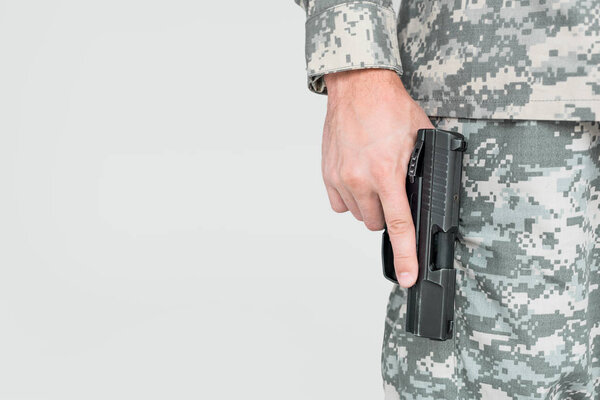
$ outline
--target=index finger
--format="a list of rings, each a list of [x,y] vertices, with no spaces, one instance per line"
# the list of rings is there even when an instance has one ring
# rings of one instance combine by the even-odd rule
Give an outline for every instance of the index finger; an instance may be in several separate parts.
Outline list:
[[[394,265],[399,284],[404,287],[410,287],[415,283],[418,275],[418,264],[416,250],[416,245],[415,230],[411,212],[404,184],[404,179],[403,182],[393,189],[379,193],[389,236],[393,251]]]

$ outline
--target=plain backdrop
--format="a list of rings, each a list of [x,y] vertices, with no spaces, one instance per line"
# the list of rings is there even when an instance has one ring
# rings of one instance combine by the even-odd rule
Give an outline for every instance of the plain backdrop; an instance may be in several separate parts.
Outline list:
[[[260,399],[381,399],[380,356],[387,299],[391,286],[380,273],[380,232],[371,232],[349,215],[332,212],[320,175],[320,141],[327,97],[310,93],[306,87],[304,51],[304,13],[292,0],[250,1],[154,1],[144,0],[60,1],[0,1],[0,400],[25,399]]]

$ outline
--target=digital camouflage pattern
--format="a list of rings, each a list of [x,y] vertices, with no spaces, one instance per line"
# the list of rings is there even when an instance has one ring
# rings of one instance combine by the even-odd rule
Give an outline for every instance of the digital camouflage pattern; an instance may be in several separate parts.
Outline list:
[[[357,1],[322,0],[295,0],[295,2],[304,8],[307,16],[305,30],[306,37],[305,50],[309,90],[323,94],[327,93],[323,78],[325,74],[347,70],[367,68],[383,68],[395,70],[398,74],[402,74],[397,38],[396,17],[391,0]]]
[[[460,232],[462,236],[455,253],[456,281],[454,340],[439,342],[413,336],[405,331],[406,290],[394,285],[388,304],[382,355],[382,370],[386,399],[482,399],[486,400],[527,399],[600,399],[600,121],[600,93],[600,0],[403,0],[396,20],[390,1],[294,0],[306,10],[306,55],[309,90],[326,94],[323,74],[358,68],[389,68],[400,74],[407,89],[439,128],[461,132],[469,142],[463,163]]]
[[[307,11],[306,32],[306,57],[309,89],[317,93],[327,94],[322,76],[327,73],[364,68],[388,68],[401,74],[405,86],[428,115],[467,118],[595,121],[600,119],[600,0],[402,0],[397,19],[390,0],[356,1],[324,0],[294,0]]]
[[[382,356],[382,369],[386,399],[466,399],[504,400],[509,399],[600,399],[600,122],[525,121],[436,118],[432,120],[438,128],[461,132],[467,139],[468,147],[464,156],[459,230],[462,236],[455,253],[456,285],[454,339],[442,342],[417,337],[405,332],[406,290],[395,285],[389,299]]]
[[[413,98],[418,101],[428,115],[473,118],[500,119],[572,120],[589,121],[600,120],[600,0],[404,0],[401,4],[398,20],[398,30],[401,58],[404,70],[403,81]]]

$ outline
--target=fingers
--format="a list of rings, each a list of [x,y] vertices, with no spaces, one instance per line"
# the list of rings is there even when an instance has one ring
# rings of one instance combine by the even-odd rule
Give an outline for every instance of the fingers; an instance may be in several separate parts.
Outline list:
[[[337,190],[333,187],[329,185],[326,185],[326,189],[331,206],[334,211],[338,213],[342,213],[348,211],[348,208]]]
[[[335,186],[331,184],[326,184],[327,191],[332,208],[337,212],[351,211],[355,218],[364,222],[369,230],[381,230],[386,224],[394,256],[394,264],[399,284],[404,287],[410,287],[415,283],[418,275],[418,263],[417,259],[415,231],[410,208],[405,189],[404,177],[391,177],[382,182],[379,193],[365,189],[370,186],[358,179],[352,181],[340,180],[346,184],[339,184]]]
[[[331,186],[327,185],[326,187],[330,203],[332,208],[335,212],[342,213],[350,210],[354,217],[358,220],[363,221],[365,225],[369,230],[378,231],[383,229],[385,223],[383,211],[379,198],[375,192],[370,192],[366,194],[359,195],[353,194],[347,189],[343,188],[339,191]]]
[[[357,220],[363,221],[362,215],[354,197],[350,191],[344,187],[340,187],[337,189],[346,206]]]
[[[350,192],[343,187],[335,187],[330,184],[326,184],[326,188],[331,206],[334,211],[338,213],[342,213],[349,210],[357,220],[362,221],[362,215],[358,206],[354,198]]]
[[[398,183],[394,185],[388,185],[390,190],[379,194],[384,212],[386,225],[392,246],[394,257],[394,265],[399,284],[404,287],[410,287],[415,283],[418,273],[418,264],[416,250],[416,244],[415,231],[411,213],[404,185]]]
[[[365,225],[370,231],[378,231],[383,229],[385,223],[383,210],[378,195],[374,192],[370,192],[362,195],[355,195],[356,200]]]
[[[326,188],[332,209],[336,212],[341,213],[349,210],[357,220],[362,221],[363,217],[353,193],[353,187],[348,185],[347,176],[344,174],[340,174],[337,170],[333,170],[323,167],[323,177]],[[353,185],[356,182],[352,182]]]
[[[371,183],[354,175],[346,174],[340,174],[342,177],[330,179],[325,178],[326,187],[331,206],[334,211],[341,213],[349,210],[357,220],[362,221],[368,229],[373,231],[382,230],[385,224],[383,210],[378,196],[374,190],[369,190]],[[338,182],[336,184],[330,182]]]

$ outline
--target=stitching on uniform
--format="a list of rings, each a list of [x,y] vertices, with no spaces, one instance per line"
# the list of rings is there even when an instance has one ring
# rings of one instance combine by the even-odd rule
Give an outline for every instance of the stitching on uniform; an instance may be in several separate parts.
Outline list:
[[[316,17],[328,11],[347,6],[351,4],[358,4],[373,5],[380,9],[386,10],[395,13],[395,11],[393,8],[387,7],[372,1],[366,1],[356,1],[339,4],[327,8],[319,12],[308,17],[305,23],[306,24]]]

